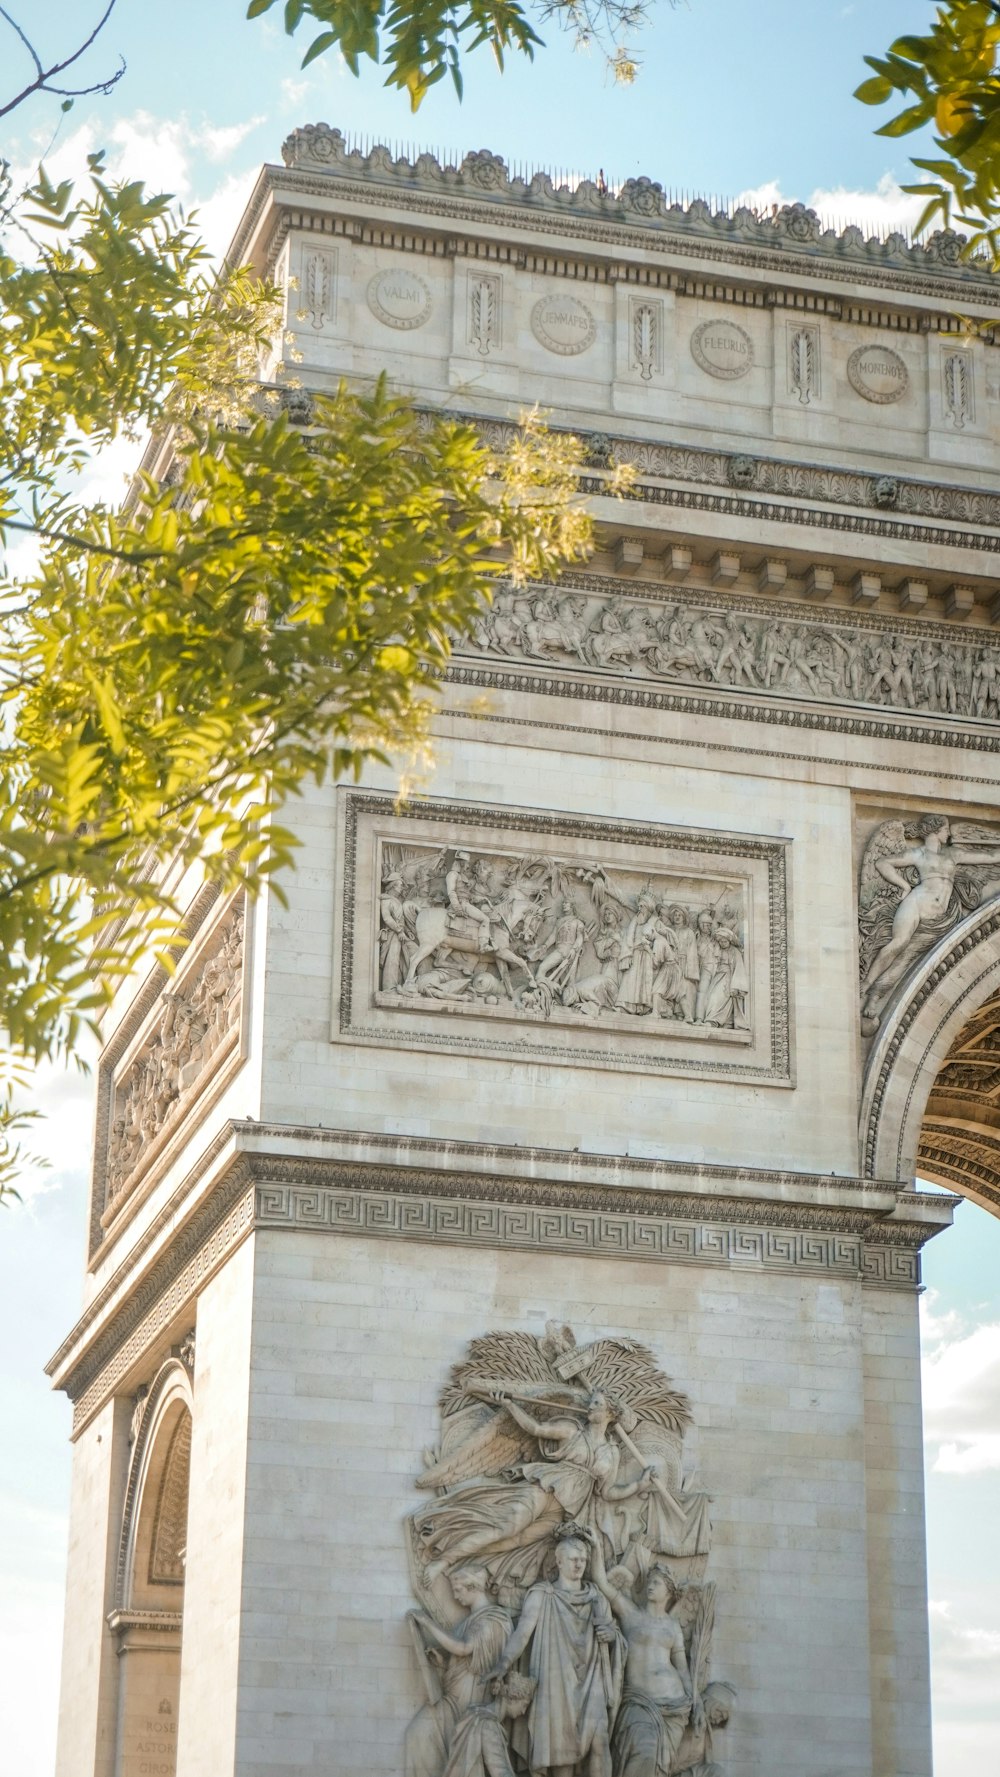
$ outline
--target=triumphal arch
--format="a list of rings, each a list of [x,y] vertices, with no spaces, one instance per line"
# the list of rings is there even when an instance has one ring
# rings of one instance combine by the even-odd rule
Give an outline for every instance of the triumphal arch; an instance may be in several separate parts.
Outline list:
[[[437,716],[437,769],[426,793],[400,805],[391,773],[311,791],[293,810],[303,848],[284,903],[192,895],[189,946],[170,982],[152,972],[114,1008],[100,1065],[85,1307],[51,1367],[74,1404],[76,1445],[59,1777],[710,1777],[927,1777],[930,1770],[917,1317],[921,1245],[950,1222],[954,1197],[917,1187],[920,1177],[1000,1208],[999,588],[1000,306],[991,277],[946,233],[919,245],[828,231],[801,205],[765,215],[668,206],[659,185],[523,181],[485,150],[452,165],[356,151],[325,124],[296,131],[259,181],[234,248],[285,287],[296,422],[310,424],[310,392],[387,373],[425,409],[469,416],[501,450],[532,403],[583,438],[600,551],[556,585],[502,585],[472,633],[459,636]],[[627,499],[610,497],[612,466],[635,470]]]

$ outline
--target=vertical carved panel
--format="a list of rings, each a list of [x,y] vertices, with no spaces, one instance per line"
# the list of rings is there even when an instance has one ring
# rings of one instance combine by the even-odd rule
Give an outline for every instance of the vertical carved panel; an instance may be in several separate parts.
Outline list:
[[[502,279],[498,274],[470,273],[468,288],[468,342],[484,359],[493,350],[499,349],[501,342],[502,300]]]
[[[301,290],[302,304],[300,313],[317,331],[334,321],[336,308],[336,250],[332,248],[309,248],[303,253]]]
[[[797,396],[801,405],[808,405],[820,392],[820,331],[816,325],[792,325],[788,331],[788,370],[789,392]]]
[[[639,370],[642,380],[651,381],[654,374],[662,373],[663,314],[661,301],[636,296],[629,299],[630,367]]]
[[[964,429],[966,423],[974,420],[974,396],[973,365],[971,353],[965,350],[957,350],[945,354],[942,367],[944,412],[947,420],[955,430]]]
[[[102,1223],[107,1224],[170,1132],[179,1123],[223,1060],[238,1047],[242,1002],[245,912],[242,900],[233,903],[192,965],[182,970],[160,997],[160,1011],[139,1050],[112,1084],[105,1168],[105,1207]]]

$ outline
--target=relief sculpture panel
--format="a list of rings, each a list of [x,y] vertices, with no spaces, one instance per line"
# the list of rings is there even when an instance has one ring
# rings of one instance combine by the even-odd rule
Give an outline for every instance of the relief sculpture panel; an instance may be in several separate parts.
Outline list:
[[[940,813],[925,813],[919,816],[881,821],[868,835],[861,859],[859,887],[859,953],[863,1035],[870,1037],[877,1033],[890,998],[916,962],[987,897],[1000,892],[1000,827],[951,818]]]
[[[138,1178],[221,1064],[238,1046],[242,1004],[245,911],[242,899],[234,902],[201,951],[161,994],[157,1017],[138,1050],[111,1083],[104,1179],[104,1224],[114,1216]]]
[[[341,974],[340,1031],[374,1040],[461,1046],[613,1065],[668,1066],[675,1062],[787,1070],[787,1023],[783,961],[784,853],[774,842],[471,808],[456,804],[442,832],[442,807],[421,803],[401,815],[381,798],[348,793],[348,847],[354,862],[344,870],[345,946]]]
[[[475,648],[488,655],[561,665],[590,673],[609,673],[746,694],[760,693],[809,702],[846,703],[992,721],[1000,719],[1000,660],[991,637],[958,643],[925,623],[918,632],[903,625],[803,619],[797,611],[721,605],[692,598],[639,602],[614,594],[598,596],[566,584],[537,591],[500,587],[469,640],[458,641],[456,652],[467,655]]]
[[[556,1773],[595,1777],[720,1777],[714,1738],[728,1723],[736,1699],[732,1686],[711,1678],[716,1589],[706,1578],[711,1541],[708,1494],[687,1487],[680,1476],[683,1439],[692,1418],[690,1403],[657,1366],[653,1353],[632,1339],[608,1337],[578,1347],[572,1328],[549,1321],[542,1337],[509,1330],[474,1339],[440,1396],[441,1434],[415,1485],[429,1496],[405,1522],[407,1557],[418,1608],[409,1613],[409,1628],[425,1699],[405,1733],[403,1777],[518,1777]]]

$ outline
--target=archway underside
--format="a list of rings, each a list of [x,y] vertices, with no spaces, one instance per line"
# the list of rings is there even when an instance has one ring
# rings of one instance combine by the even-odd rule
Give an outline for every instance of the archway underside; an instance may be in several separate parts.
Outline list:
[[[1000,1216],[1000,992],[985,1002],[958,1034],[940,1068],[927,1102],[918,1146],[918,1172],[932,1181],[954,1188]]]

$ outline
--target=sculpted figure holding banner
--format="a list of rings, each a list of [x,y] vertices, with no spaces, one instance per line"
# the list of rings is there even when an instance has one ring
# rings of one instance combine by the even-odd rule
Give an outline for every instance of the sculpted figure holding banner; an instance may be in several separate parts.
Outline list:
[[[572,1523],[556,1533],[556,1580],[542,1580],[528,1590],[517,1626],[505,1647],[495,1675],[502,1677],[524,1654],[536,1690],[524,1721],[515,1725],[512,1738],[534,1774],[550,1773],[550,1777],[612,1777],[610,1734],[621,1690],[621,1642],[606,1602],[597,1587],[584,1579],[591,1541]]]
[[[682,1481],[682,1446],[691,1406],[640,1341],[621,1335],[602,1336],[578,1347],[571,1327],[549,1320],[543,1334],[501,1329],[472,1340],[440,1393],[440,1443],[426,1453],[418,1487],[431,1497],[405,1521],[412,1587],[423,1608],[409,1618],[427,1699],[407,1730],[404,1777],[677,1777],[686,1763],[697,1777],[719,1777],[711,1765],[711,1729],[724,1725],[733,1694],[718,1692],[708,1721],[715,1587],[703,1580],[711,1539],[708,1496]]]
[[[430,1581],[453,1565],[519,1536],[529,1543],[550,1532],[564,1517],[581,1518],[611,1529],[610,1506],[651,1490],[653,1471],[650,1466],[635,1481],[619,1482],[617,1478],[622,1456],[622,1446],[608,1434],[616,1413],[606,1394],[598,1389],[586,1402],[586,1419],[565,1415],[541,1421],[524,1411],[501,1386],[491,1385],[483,1392],[539,1444],[543,1461],[519,1464],[517,1476],[501,1489],[467,1490],[461,1497],[459,1534],[450,1535],[456,1507],[447,1496],[440,1511],[431,1506],[422,1527],[428,1545],[443,1551],[426,1569]]]

